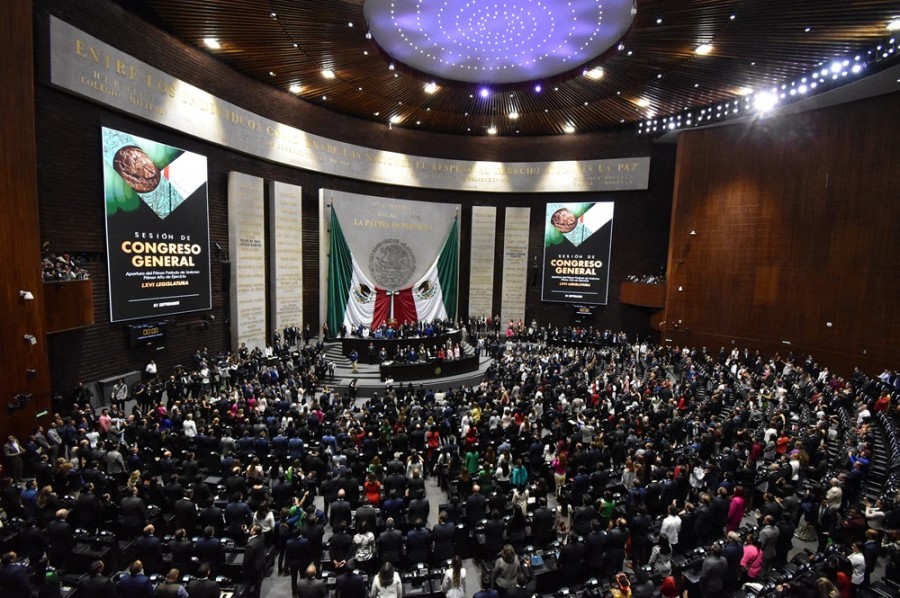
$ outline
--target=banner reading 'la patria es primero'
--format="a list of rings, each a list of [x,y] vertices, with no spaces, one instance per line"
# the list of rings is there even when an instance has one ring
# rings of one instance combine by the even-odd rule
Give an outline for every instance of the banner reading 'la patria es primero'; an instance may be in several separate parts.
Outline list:
[[[102,128],[102,140],[107,246],[111,321],[152,318],[184,312],[211,309],[211,302],[206,157],[108,128]]]

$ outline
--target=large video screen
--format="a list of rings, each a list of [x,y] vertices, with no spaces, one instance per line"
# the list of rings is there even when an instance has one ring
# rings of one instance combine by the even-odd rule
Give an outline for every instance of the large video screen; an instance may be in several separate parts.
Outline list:
[[[207,160],[204,156],[106,127],[102,131],[102,142],[110,311],[110,321],[150,318],[211,308],[207,175]]]
[[[606,304],[608,299],[609,267],[611,248],[614,207],[614,202],[585,202],[581,203],[551,203],[547,205],[546,215],[542,291],[542,301],[584,304]]]

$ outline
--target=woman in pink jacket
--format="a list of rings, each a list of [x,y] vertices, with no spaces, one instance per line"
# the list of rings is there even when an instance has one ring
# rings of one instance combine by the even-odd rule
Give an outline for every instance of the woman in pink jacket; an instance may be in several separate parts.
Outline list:
[[[743,551],[743,556],[740,563],[745,579],[752,582],[758,578],[762,570],[763,556],[762,551],[756,544],[756,538],[752,533],[745,536],[745,543]]]
[[[726,532],[736,531],[740,527],[745,511],[744,490],[742,486],[738,485],[734,489],[732,498],[729,505],[726,528]]]

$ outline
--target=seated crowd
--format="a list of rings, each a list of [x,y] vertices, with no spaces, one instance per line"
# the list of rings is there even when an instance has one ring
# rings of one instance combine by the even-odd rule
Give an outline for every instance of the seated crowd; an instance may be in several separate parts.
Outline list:
[[[846,382],[808,359],[737,352],[674,349],[627,342],[624,335],[572,329],[562,333],[532,326],[501,346],[480,385],[437,392],[422,386],[390,387],[366,400],[322,386],[324,345],[278,348],[272,356],[243,348],[218,360],[228,367],[208,367],[216,360],[198,350],[195,373],[177,372],[164,381],[153,369],[131,414],[124,414],[124,400],[99,412],[82,403],[21,442],[12,436],[4,448],[7,467],[0,486],[3,525],[17,533],[0,567],[0,595],[26,595],[65,577],[78,586],[78,594],[152,596],[151,574],[158,576],[157,595],[217,596],[216,576],[236,573],[227,555],[244,550],[238,577],[254,598],[266,574],[289,575],[294,596],[323,595],[323,569],[334,575],[341,596],[401,596],[401,573],[432,566],[444,570],[441,586],[446,596],[465,596],[464,558],[474,558],[483,570],[481,598],[519,597],[566,587],[593,595],[727,596],[743,584],[778,579],[777,592],[786,596],[848,595],[868,586],[880,555],[886,556],[885,578],[900,581],[900,510],[897,496],[864,494],[874,454],[873,410],[894,418],[898,407],[889,394],[894,380],[871,380],[858,371]],[[111,562],[80,563],[72,551],[78,537],[106,532],[134,541],[115,584],[107,576]],[[783,579],[795,538],[817,542],[817,549]],[[435,523],[425,483],[431,476],[446,495]],[[185,573],[194,577],[184,589],[178,584]]]

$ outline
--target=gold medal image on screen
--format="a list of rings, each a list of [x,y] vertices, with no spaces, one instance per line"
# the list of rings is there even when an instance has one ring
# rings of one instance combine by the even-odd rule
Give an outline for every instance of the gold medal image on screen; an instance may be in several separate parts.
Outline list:
[[[205,157],[140,138],[119,131],[103,128],[103,150],[104,160],[130,189],[161,219],[166,218],[205,182]],[[107,195],[111,194],[117,201],[119,210],[133,211],[136,207],[116,196],[127,194],[128,189],[114,184],[107,187]]]

